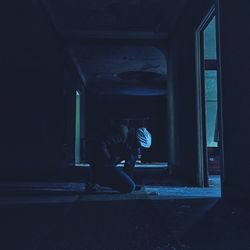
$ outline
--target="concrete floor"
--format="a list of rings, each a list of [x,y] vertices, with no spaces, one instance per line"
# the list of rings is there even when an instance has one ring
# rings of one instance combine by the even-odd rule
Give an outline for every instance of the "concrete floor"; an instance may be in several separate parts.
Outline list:
[[[185,186],[172,186],[174,184],[161,186],[157,185],[144,185],[140,191],[136,191],[130,194],[120,194],[108,188],[103,187],[97,192],[89,194],[85,194],[85,183],[79,182],[30,182],[9,182],[11,181],[4,182],[0,182],[0,189],[3,193],[12,194],[0,198],[0,205],[17,204],[29,204],[45,202],[54,203],[54,202],[58,203],[62,198],[61,202],[72,202],[72,198],[76,195],[81,195],[81,200],[133,200],[141,199],[142,200],[147,199],[151,200],[168,199],[184,199],[207,198],[221,198],[220,181],[220,176],[209,176],[209,188],[204,188]],[[63,197],[70,194],[71,194],[69,201]],[[58,195],[55,200],[51,199],[51,195]],[[18,193],[18,196],[14,195]]]
[[[184,249],[211,250],[215,249],[238,250],[250,249],[249,233],[250,229],[250,211],[215,198],[197,199],[137,200],[82,200],[80,195],[73,197],[61,197],[60,202],[46,203],[41,199],[41,203],[0,206],[0,231],[1,235],[0,248],[5,250],[24,249],[48,250],[81,249],[140,249],[144,250],[151,249],[172,249]],[[64,204],[61,199],[66,200]],[[54,199],[58,197],[49,197]]]
[[[216,249],[239,250],[250,249],[250,212],[245,206],[224,201],[219,198],[220,194],[218,190],[218,178],[210,181],[211,187],[203,190],[209,192],[204,196],[201,190],[190,187],[157,187],[147,186],[139,192],[127,195],[120,195],[107,189],[98,194],[86,195],[83,191],[85,186],[74,183],[67,183],[60,187],[58,183],[50,183],[49,191],[44,189],[45,185],[41,183],[36,192],[17,192],[2,193],[0,200],[0,249],[7,250],[21,249],[48,250],[62,250],[105,249],[109,250],[130,249],[176,250],[183,249],[212,250]],[[22,185],[27,188],[27,183]],[[49,192],[55,188],[54,192]]]

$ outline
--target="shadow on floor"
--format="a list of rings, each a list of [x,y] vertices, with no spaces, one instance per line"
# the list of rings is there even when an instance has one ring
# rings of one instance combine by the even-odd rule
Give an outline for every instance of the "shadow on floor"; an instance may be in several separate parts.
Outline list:
[[[37,183],[36,192],[2,193],[0,200],[0,233],[1,237],[0,249],[7,250],[23,249],[28,250],[84,250],[106,250],[118,249],[139,250],[183,250],[187,249],[202,250],[241,250],[250,249],[249,235],[250,231],[250,210],[241,204],[237,204],[220,199],[219,179],[215,178],[210,180],[210,188],[151,186],[145,186],[142,190],[132,194],[122,195],[106,189],[106,193],[90,195],[84,193],[84,185],[80,183]],[[23,190],[29,188],[28,183],[22,183]]]
[[[71,203],[61,203],[41,204],[6,206],[0,208],[0,230],[1,236],[0,249],[9,250],[20,249],[53,250],[108,249],[126,249],[130,250],[137,249],[144,250],[151,249],[156,250],[195,249],[199,250],[208,249],[224,249],[229,250],[250,249],[249,233],[250,229],[250,215],[249,210],[223,201],[215,198],[197,199],[139,200],[82,200],[82,195],[74,197]]]

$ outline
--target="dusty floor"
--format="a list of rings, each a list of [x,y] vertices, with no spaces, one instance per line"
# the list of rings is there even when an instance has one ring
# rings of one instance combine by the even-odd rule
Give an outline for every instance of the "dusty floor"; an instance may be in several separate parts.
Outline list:
[[[0,204],[0,249],[6,250],[10,249],[59,250],[105,249],[109,250],[120,249],[158,250],[171,249],[224,250],[239,250],[250,249],[250,211],[246,206],[223,201],[219,198],[220,194],[217,187],[218,181],[214,179],[208,195],[202,197],[203,193],[198,190],[186,187],[181,189],[174,187],[145,187],[142,191],[129,195],[121,195],[108,191],[101,194],[87,195],[82,191],[83,186],[70,183],[66,186],[59,188],[58,184],[54,184],[54,192],[48,192],[41,183],[36,192],[23,192],[18,193],[12,192],[1,195]],[[79,189],[72,193],[64,190],[75,189],[77,185]]]

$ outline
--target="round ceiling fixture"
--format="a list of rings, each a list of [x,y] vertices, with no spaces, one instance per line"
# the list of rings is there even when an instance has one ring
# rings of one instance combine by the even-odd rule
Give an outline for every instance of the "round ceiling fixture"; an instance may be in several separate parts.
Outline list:
[[[121,79],[124,80],[132,80],[143,81],[147,81],[155,79],[162,76],[161,74],[155,72],[145,71],[129,71],[125,72],[122,72],[116,75]]]

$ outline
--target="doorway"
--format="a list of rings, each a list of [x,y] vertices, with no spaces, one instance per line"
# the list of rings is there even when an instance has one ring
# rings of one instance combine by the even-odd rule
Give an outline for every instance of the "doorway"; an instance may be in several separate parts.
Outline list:
[[[197,86],[198,134],[198,143],[199,147],[198,152],[199,161],[198,180],[200,186],[207,187],[216,184],[221,181],[220,178],[222,171],[222,154],[221,121],[221,110],[220,106],[221,102],[220,93],[220,75],[219,60],[218,37],[218,17],[216,13],[215,7],[213,7],[196,31],[197,65]]]

